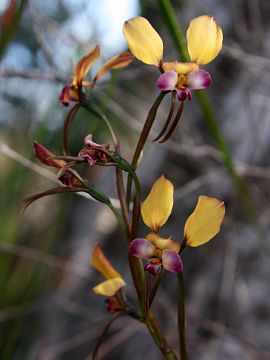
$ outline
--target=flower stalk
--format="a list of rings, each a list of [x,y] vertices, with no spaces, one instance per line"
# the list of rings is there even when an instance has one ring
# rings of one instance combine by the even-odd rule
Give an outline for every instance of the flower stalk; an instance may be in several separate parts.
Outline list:
[[[185,302],[184,295],[185,297],[184,290],[184,278],[183,273],[179,273],[181,274],[178,274],[178,325],[179,339],[180,355],[180,359],[183,360],[188,360],[188,356],[186,344],[185,329]]]
[[[161,92],[156,99],[154,103],[149,111],[147,116],[141,133],[134,153],[131,165],[132,165],[133,169],[136,170],[140,156],[148,137],[152,127],[159,107],[162,101],[165,96],[165,92]],[[131,195],[132,179],[131,175],[128,176],[127,189],[127,201],[128,205],[130,203]]]

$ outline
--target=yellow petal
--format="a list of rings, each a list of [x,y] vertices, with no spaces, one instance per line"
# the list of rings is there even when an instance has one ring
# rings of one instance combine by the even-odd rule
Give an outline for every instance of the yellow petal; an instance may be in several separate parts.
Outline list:
[[[152,188],[149,194],[143,203],[141,207],[141,212],[144,223],[150,228],[154,231],[157,232],[160,227],[166,222],[171,213],[173,205],[173,196],[174,188],[172,183],[162,175],[155,183]]]
[[[102,250],[99,245],[96,245],[94,249],[92,254],[91,265],[108,279],[116,278],[121,278],[121,276],[114,268],[110,263],[104,254]]]
[[[168,71],[172,71],[172,70],[176,72],[180,75],[185,75],[191,72],[199,69],[199,67],[196,63],[192,62],[188,62],[184,63],[180,62],[173,61],[175,62],[164,62],[162,65],[162,67],[165,72]]]
[[[187,221],[184,228],[184,234],[185,244],[189,246],[195,247],[204,244],[210,240],[220,231],[220,227],[225,215],[225,208],[224,203],[217,199],[205,196],[200,196],[198,202],[194,211],[190,216]]]
[[[146,236],[146,238],[147,240],[154,245],[157,249],[162,250],[168,249],[172,250],[176,252],[179,252],[180,248],[180,243],[179,243],[175,241],[170,238],[164,238],[157,235],[156,233],[152,232]]]
[[[94,79],[94,83],[95,82],[107,72],[111,70],[124,68],[124,67],[128,66],[133,59],[134,57],[128,52],[124,52],[120,54],[115,56],[106,62],[99,70],[96,75]]]
[[[100,51],[99,46],[97,46],[93,49],[78,62],[75,69],[73,76],[73,82],[72,80],[73,85],[78,85],[80,86],[83,80],[86,76],[94,62],[98,59],[100,55]]]
[[[191,60],[191,61],[195,62],[200,65],[206,64],[210,62],[217,56],[220,51],[222,46],[223,36],[221,29],[213,17],[207,15],[203,15],[192,20],[187,31],[187,42],[188,50]]]
[[[152,26],[146,18],[142,17],[135,17],[125,22],[123,30],[126,39],[128,43],[129,48],[132,54],[138,59],[147,64],[159,66],[160,62],[163,57],[163,44],[162,40],[159,35]]]
[[[116,292],[124,286],[126,285],[125,281],[120,277],[115,277],[115,278],[107,280],[101,283],[95,287],[93,289],[94,292],[99,295],[110,296],[116,295],[115,294]]]

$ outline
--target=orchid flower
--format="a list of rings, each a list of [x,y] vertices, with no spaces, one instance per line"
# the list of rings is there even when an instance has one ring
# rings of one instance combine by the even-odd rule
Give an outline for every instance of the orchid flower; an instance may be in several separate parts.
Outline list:
[[[137,238],[132,241],[129,247],[129,254],[148,261],[144,269],[156,275],[161,267],[169,271],[177,273],[182,271],[183,267],[179,252],[186,246],[196,247],[205,243],[212,239],[218,233],[225,214],[224,203],[217,199],[205,196],[200,196],[196,208],[187,221],[184,228],[184,238],[182,244],[175,241],[170,238],[165,238],[161,237],[157,234],[159,230],[167,221],[172,211],[173,205],[173,198],[174,188],[172,183],[162,175],[154,184],[149,194],[143,203],[141,209],[142,218],[145,225],[152,230],[145,238]]]
[[[93,49],[78,62],[75,68],[72,79],[72,83],[64,86],[61,93],[60,98],[61,103],[65,106],[68,106],[71,102],[80,103],[80,92],[83,87],[89,87],[93,88],[97,80],[103,76],[109,71],[116,69],[120,69],[128,66],[133,59],[133,56],[128,52],[124,52],[117,55],[113,57],[104,64],[98,71],[94,77],[92,81],[85,80],[86,77],[91,68],[100,56],[100,51],[99,46],[95,46],[95,48]]]
[[[161,91],[167,92],[171,92],[171,106],[167,120],[159,135],[153,140],[162,143],[169,139],[177,125],[182,114],[185,100],[192,100],[192,95],[191,90],[206,89],[211,83],[211,77],[209,73],[199,68],[200,65],[204,65],[209,63],[217,56],[220,51],[222,46],[223,36],[221,29],[213,17],[207,15],[203,15],[192,20],[187,31],[187,44],[190,61],[186,62],[172,61],[166,63],[163,59],[163,41],[159,35],[149,22],[145,17],[135,17],[126,21],[123,30],[126,39],[131,52],[136,58],[144,63],[158,67],[161,73],[156,85]],[[176,94],[180,102],[179,106],[172,124],[166,134],[165,134],[174,113]],[[164,134],[164,139],[160,139]]]
[[[94,249],[92,254],[91,265],[98,271],[107,279],[98,285],[93,288],[93,291],[97,294],[106,296],[111,297],[115,295],[122,287],[126,285],[126,284],[122,277],[114,268],[110,263],[104,254],[100,246],[96,245]]]
[[[199,69],[199,65],[204,65],[209,63],[217,56],[220,51],[222,46],[223,35],[221,29],[213,17],[207,15],[203,15],[192,20],[187,31],[187,45],[190,58],[190,62],[177,62],[179,61],[167,62],[163,62],[163,41],[147,19],[140,17],[135,17],[125,22],[123,31],[131,52],[137,59],[147,64],[157,66],[162,73],[157,82],[157,87],[163,91],[172,91],[176,90],[179,100],[184,101],[187,97],[190,101],[192,97],[190,90],[203,89],[208,87],[211,83],[211,77],[208,72]]]

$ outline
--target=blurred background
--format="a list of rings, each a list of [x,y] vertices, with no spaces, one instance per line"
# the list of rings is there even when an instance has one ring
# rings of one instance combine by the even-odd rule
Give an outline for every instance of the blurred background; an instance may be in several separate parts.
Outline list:
[[[96,44],[101,46],[101,58],[97,67],[112,56],[127,49],[121,28],[125,19],[142,14],[147,17],[163,38],[166,60],[180,59],[159,1],[117,0],[0,0],[1,27],[0,44],[0,109],[0,202],[0,359],[89,360],[96,340],[110,316],[104,308],[104,299],[93,294],[91,288],[103,279],[90,266],[91,251],[95,243],[100,243],[111,261],[129,284],[126,290],[130,297],[134,296],[126,256],[126,248],[116,223],[110,212],[101,205],[77,195],[59,195],[45,198],[35,203],[22,215],[22,198],[55,186],[55,174],[34,162],[33,141],[37,140],[57,154],[62,152],[62,126],[68,110],[59,103],[59,94],[63,85],[70,81],[74,64]],[[184,250],[183,258],[186,289],[187,339],[191,360],[230,359],[270,359],[270,275],[270,242],[268,233],[270,224],[270,141],[269,93],[270,75],[270,4],[269,0],[203,0],[184,1],[176,0],[171,2],[181,28],[185,32],[191,19],[202,14],[213,15],[224,31],[224,47],[217,59],[205,68],[212,74],[213,84],[206,92],[209,102],[207,110],[195,99],[186,106],[181,122],[170,140],[162,145],[149,141],[138,171],[144,198],[155,180],[163,173],[175,184],[175,200],[173,212],[163,234],[181,240],[184,223],[194,208],[199,194],[217,197],[225,201],[227,211],[224,226],[216,239],[201,248]],[[122,153],[130,161],[145,118],[158,92],[155,86],[158,74],[156,69],[135,61],[126,69],[107,76],[98,84],[95,95],[101,102],[121,142]],[[129,318],[123,318],[114,324],[100,351],[101,359],[162,359],[150,336],[142,325]],[[170,344],[177,349],[177,284],[173,274],[166,274],[162,281],[154,306]],[[84,136],[92,132],[95,141],[102,143],[110,142],[107,131],[99,120],[80,109],[69,137],[71,150],[75,156],[82,147]],[[88,177],[112,197],[116,197],[113,171],[95,166],[88,169]],[[169,103],[167,99],[160,108],[150,140],[159,132],[168,113]],[[147,229],[141,224],[141,236],[145,235]],[[217,127],[213,126],[213,117],[217,119]]]

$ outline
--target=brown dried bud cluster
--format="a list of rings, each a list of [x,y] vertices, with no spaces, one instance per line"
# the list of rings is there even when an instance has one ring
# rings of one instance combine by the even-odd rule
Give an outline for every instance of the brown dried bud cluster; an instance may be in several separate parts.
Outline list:
[[[110,161],[109,157],[106,153],[109,149],[109,144],[99,144],[95,143],[92,139],[92,134],[90,134],[85,137],[84,142],[86,146],[79,152],[78,157],[82,158],[91,166],[92,166],[97,162],[106,163]]]

